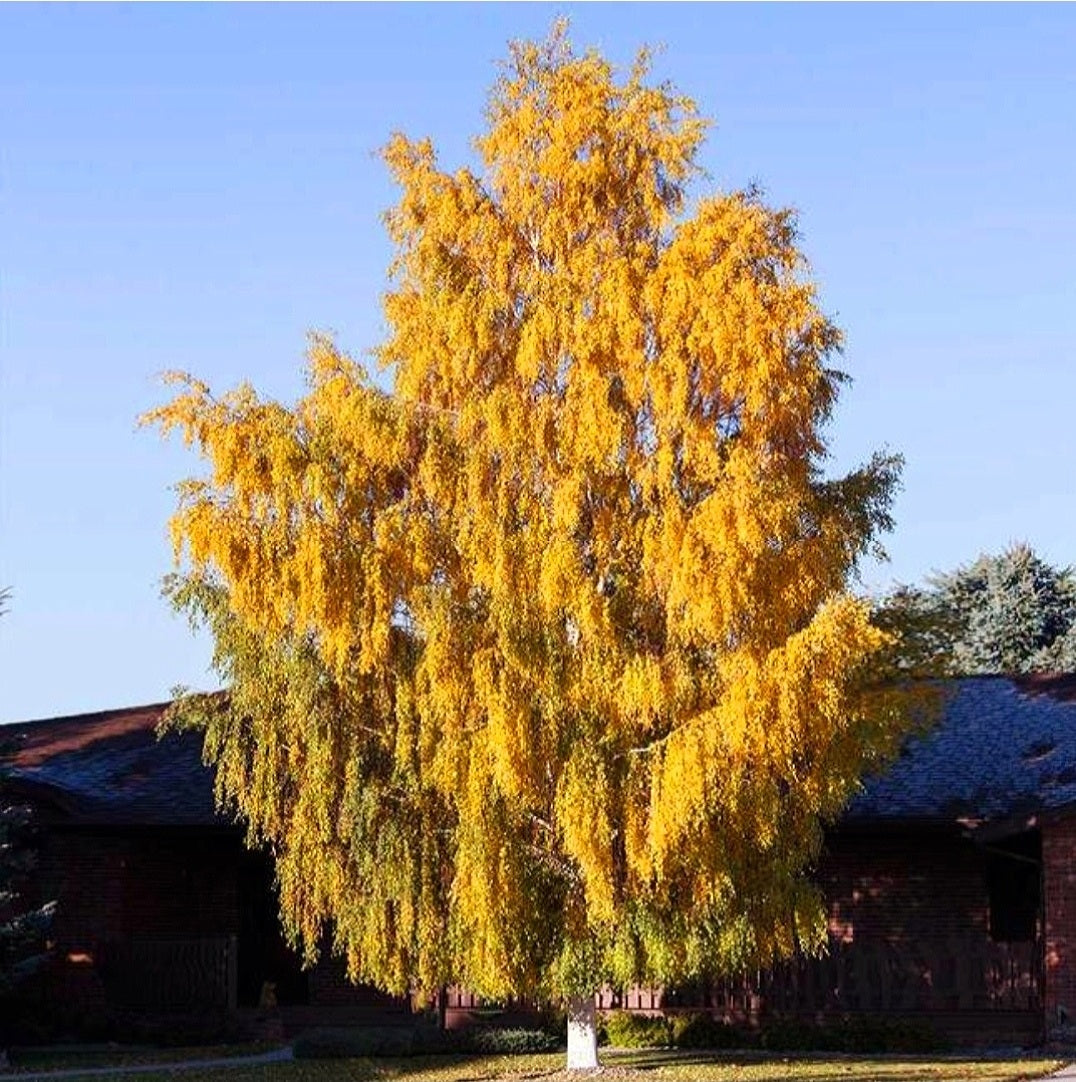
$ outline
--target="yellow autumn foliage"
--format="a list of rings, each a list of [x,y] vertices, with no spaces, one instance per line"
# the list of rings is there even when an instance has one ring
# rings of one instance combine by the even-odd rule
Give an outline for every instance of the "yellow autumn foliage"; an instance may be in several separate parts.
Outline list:
[[[460,980],[483,994],[566,992],[608,979],[661,978],[775,956],[818,941],[818,900],[801,875],[864,770],[890,750],[905,721],[896,697],[870,689],[870,663],[885,640],[848,589],[857,561],[886,527],[897,462],[881,455],[848,478],[825,479],[825,428],[842,378],[828,366],[842,336],[821,311],[796,243],[794,218],[749,192],[707,194],[687,209],[705,124],[689,99],[649,82],[645,53],[623,78],[597,53],[576,54],[560,25],[546,42],[516,44],[490,98],[479,172],[442,170],[430,144],[393,136],[384,157],[402,193],[386,220],[396,253],[384,309],[390,333],[376,354],[393,387],[386,393],[327,338],[311,341],[308,394],[292,408],[264,401],[245,385],[219,399],[191,377],[149,420],[196,448],[208,472],[183,486],[171,530],[180,567],[171,595],[215,633],[217,665],[233,690],[226,703],[197,700],[221,800],[232,803],[276,854],[284,924],[311,958],[328,926],[353,975],[396,991]]]

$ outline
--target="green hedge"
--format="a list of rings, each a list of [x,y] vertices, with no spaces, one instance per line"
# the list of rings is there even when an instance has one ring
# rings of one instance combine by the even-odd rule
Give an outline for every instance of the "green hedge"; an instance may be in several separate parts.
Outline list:
[[[510,1029],[482,1028],[461,1031],[461,1038],[468,1047],[464,1049],[487,1054],[515,1055],[544,1053],[556,1051],[564,1047],[564,1043],[557,1035],[538,1029],[514,1028]]]
[[[866,1053],[885,1052],[934,1052],[947,1050],[949,1044],[930,1026],[902,1021],[891,1021],[870,1017],[848,1016],[817,1023],[795,1019],[776,1019],[769,1021],[759,1030],[746,1029],[727,1023],[703,1011],[651,1017],[617,1010],[605,1016],[602,1025],[604,1040],[615,1047],[634,1048],[731,1049],[758,1048],[777,1051],[812,1051]]]
[[[317,1029],[304,1034],[294,1044],[294,1055],[300,1059],[371,1058],[382,1057],[404,1058],[419,1055],[454,1053],[493,1055],[531,1054],[554,1051],[562,1047],[562,1042],[552,1035],[541,1030],[481,1027],[465,1030],[440,1030],[429,1026],[402,1027],[358,1027]]]
[[[598,1027],[602,1043],[625,1048],[740,1049],[866,1053],[891,1052],[935,1052],[947,1050],[948,1044],[930,1027],[914,1023],[853,1016],[816,1023],[795,1019],[773,1019],[760,1030],[748,1030],[727,1023],[704,1012],[679,1013],[671,1016],[646,1016],[618,1010],[603,1016]],[[539,1029],[475,1027],[470,1029],[442,1031],[432,1026],[329,1029],[314,1030],[302,1036],[295,1044],[295,1057],[305,1059],[379,1057],[403,1057],[441,1053],[497,1055],[532,1054],[556,1051],[564,1046],[563,1036],[558,1033],[560,1019],[553,1019],[553,1031]]]
[[[771,1050],[870,1053],[903,1052],[910,1053],[948,1051],[949,1043],[931,1026],[907,1021],[888,1021],[880,1018],[861,1016],[847,1016],[817,1024],[796,1019],[774,1020],[763,1027],[759,1039],[760,1047]]]
[[[693,1049],[713,1049],[748,1048],[757,1042],[757,1036],[714,1017],[708,1013],[675,1014],[671,1020],[672,1043],[676,1048]]]
[[[615,1047],[632,1048],[654,1048],[667,1047],[672,1044],[672,1023],[664,1016],[646,1016],[624,1011],[614,1011],[604,1016],[602,1028],[605,1042]]]

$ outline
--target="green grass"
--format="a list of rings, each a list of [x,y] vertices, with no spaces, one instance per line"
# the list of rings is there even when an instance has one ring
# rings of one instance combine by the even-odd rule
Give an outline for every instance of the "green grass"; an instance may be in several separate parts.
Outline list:
[[[850,1082],[1010,1082],[1041,1078],[1061,1065],[1058,1059],[1032,1056],[1020,1059],[1002,1058],[879,1056],[802,1056],[767,1054],[681,1053],[660,1051],[606,1052],[602,1056],[607,1082]],[[522,1056],[435,1056],[400,1059],[358,1059],[280,1063],[247,1067],[149,1071],[123,1076],[124,1082],[395,1082],[483,1082],[488,1079],[503,1079],[509,1082],[563,1079],[564,1053]]]

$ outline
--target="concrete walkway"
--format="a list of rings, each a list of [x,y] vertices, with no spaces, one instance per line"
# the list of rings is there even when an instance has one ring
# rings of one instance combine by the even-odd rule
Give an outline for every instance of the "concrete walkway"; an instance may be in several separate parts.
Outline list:
[[[257,1066],[290,1061],[294,1058],[293,1049],[289,1046],[268,1052],[242,1056],[221,1057],[191,1060],[177,1060],[151,1063],[79,1068],[69,1068],[32,1072],[26,1071],[0,1072],[0,1082],[30,1082],[34,1080],[56,1080],[95,1077],[113,1077],[155,1071],[179,1071],[216,1068]]]

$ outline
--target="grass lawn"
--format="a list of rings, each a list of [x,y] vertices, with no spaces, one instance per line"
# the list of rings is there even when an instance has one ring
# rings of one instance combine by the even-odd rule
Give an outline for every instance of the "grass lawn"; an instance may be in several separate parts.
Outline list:
[[[603,1077],[611,1082],[826,1082],[1009,1082],[1041,1078],[1061,1065],[1059,1059],[1030,1056],[1021,1059],[993,1058],[882,1056],[812,1056],[641,1051],[605,1052]],[[512,1082],[535,1080],[561,1082],[564,1053],[523,1056],[434,1056],[399,1059],[358,1059],[280,1063],[246,1067],[147,1071],[122,1076],[124,1082],[394,1082],[482,1082],[487,1079],[503,1079]]]

